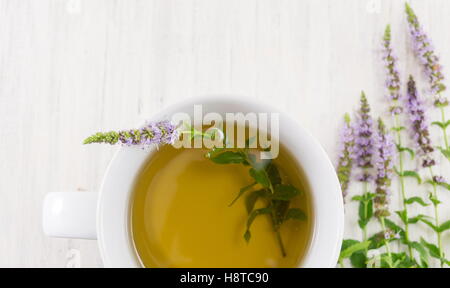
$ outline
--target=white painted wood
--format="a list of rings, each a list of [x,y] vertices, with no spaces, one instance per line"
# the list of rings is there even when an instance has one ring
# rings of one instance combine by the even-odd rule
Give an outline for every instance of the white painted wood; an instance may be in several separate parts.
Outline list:
[[[403,77],[407,74],[421,75],[409,47],[402,1],[382,0],[227,0],[154,0],[92,0],[0,0],[0,266],[55,267],[73,266],[80,262],[82,267],[97,267],[102,265],[95,241],[50,239],[43,235],[41,224],[41,206],[44,195],[50,191],[97,190],[114,148],[106,146],[81,146],[82,139],[94,131],[129,127],[164,106],[183,98],[214,93],[236,93],[266,101],[288,111],[319,139],[331,157],[335,158],[337,129],[343,113],[355,109],[360,91],[364,88],[378,116],[386,110],[383,95],[383,72],[379,56],[380,41],[385,25],[391,22],[395,46],[400,58]],[[450,2],[443,0],[411,1],[441,55],[443,65],[449,67],[450,28]],[[354,203],[347,207],[347,236],[359,238]],[[450,218],[450,193],[440,192],[447,204],[441,209],[442,219]],[[358,187],[354,186],[350,195],[359,193]],[[398,205],[398,194],[394,193],[394,205]],[[450,171],[447,166],[441,173],[448,175]],[[450,235],[446,235],[443,241],[448,243]],[[425,191],[411,191],[417,195]],[[450,244],[446,250],[450,256]]]

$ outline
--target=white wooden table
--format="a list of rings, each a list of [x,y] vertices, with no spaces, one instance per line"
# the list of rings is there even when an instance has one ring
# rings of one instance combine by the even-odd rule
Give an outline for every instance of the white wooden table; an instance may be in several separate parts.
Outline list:
[[[318,138],[333,159],[336,154],[337,127],[344,112],[351,111],[356,107],[360,91],[365,89],[377,115],[385,113],[383,74],[379,51],[382,34],[386,24],[390,23],[403,74],[421,75],[409,49],[402,1],[382,0],[226,0],[161,0],[157,1],[129,0],[0,0],[0,247],[0,266],[63,267],[81,263],[81,267],[97,267],[102,265],[95,241],[52,239],[44,237],[41,226],[41,206],[44,195],[50,191],[97,190],[114,148],[107,146],[81,146],[83,138],[96,130],[127,128],[163,107],[183,98],[218,93],[230,93],[263,100],[286,110]],[[445,66],[450,67],[450,17],[450,2],[445,0],[410,1],[432,38]],[[360,237],[352,204],[347,209],[347,236]],[[442,218],[450,218],[449,204],[442,210]],[[450,204],[450,193],[442,192],[443,198]],[[395,192],[393,202],[397,204],[399,195]],[[450,77],[450,69],[445,69],[446,76]],[[354,186],[351,194],[360,192]],[[450,239],[448,235],[443,238],[447,244]]]

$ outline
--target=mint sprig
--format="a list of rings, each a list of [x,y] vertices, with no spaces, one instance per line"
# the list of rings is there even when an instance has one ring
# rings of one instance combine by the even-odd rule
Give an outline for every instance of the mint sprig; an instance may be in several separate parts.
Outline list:
[[[291,208],[291,201],[302,193],[299,189],[292,185],[283,182],[278,169],[272,160],[257,160],[255,155],[248,148],[222,151],[216,153],[207,152],[206,156],[214,163],[223,165],[228,164],[240,164],[249,167],[249,174],[254,181],[248,185],[241,188],[236,197],[231,201],[230,206],[237,202],[240,198],[246,194],[245,202],[248,215],[247,219],[246,230],[243,236],[248,243],[252,236],[251,227],[255,219],[261,215],[265,215],[271,218],[274,231],[283,257],[286,257],[287,253],[283,243],[280,231],[282,224],[289,220],[294,220],[303,221],[307,219],[306,215],[300,208]],[[255,205],[258,199],[265,201],[265,207],[261,208],[255,209]]]

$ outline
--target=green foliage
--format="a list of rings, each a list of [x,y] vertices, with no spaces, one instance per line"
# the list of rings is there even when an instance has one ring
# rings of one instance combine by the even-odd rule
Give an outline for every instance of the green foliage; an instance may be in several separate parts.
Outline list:
[[[253,188],[257,183],[255,182],[256,183],[249,184],[249,185],[242,188],[240,190],[238,194],[234,200],[233,198],[233,201],[228,205],[231,206],[246,192]]]
[[[348,240],[344,240],[341,248],[340,259],[345,259],[351,257],[352,254],[356,252],[362,251],[368,248],[370,244],[370,241],[360,242],[356,240],[350,240],[352,239]]]
[[[245,166],[249,166],[249,175],[253,178],[254,182],[240,189],[238,194],[228,206],[232,205],[244,195],[247,194],[245,200],[245,204],[248,215],[246,229],[244,234],[244,238],[248,243],[252,236],[250,229],[253,222],[260,215],[267,215],[271,217],[274,231],[277,235],[278,242],[283,256],[286,256],[286,254],[279,231],[280,226],[287,220],[296,220],[303,221],[307,219],[306,215],[300,208],[290,208],[291,200],[301,194],[301,191],[294,186],[283,182],[278,169],[272,161],[268,160],[262,160],[258,161],[255,154],[252,154],[249,148],[251,142],[246,140],[246,148],[243,149],[211,151],[207,152],[207,157],[213,162],[217,164],[241,164]],[[255,206],[258,199],[262,199],[266,207],[255,209]]]
[[[440,151],[447,159],[448,160],[450,160],[450,149],[446,149],[442,147],[437,147]]]
[[[242,152],[227,151],[214,155],[208,159],[212,161],[217,164],[239,164],[243,163],[246,159],[244,154]]]
[[[429,204],[428,204],[420,197],[410,197],[412,198],[405,199],[405,204],[412,205],[410,204],[417,203],[424,207],[429,206]]]
[[[404,152],[410,153],[409,154],[412,160],[415,158],[415,152],[411,149],[407,147],[403,147],[398,144],[396,144],[397,151],[401,153]]]
[[[359,218],[358,223],[361,228],[364,229],[370,221],[373,216],[373,201],[374,195],[370,193],[366,193],[366,194],[354,197],[353,196],[353,200],[358,201],[359,201]]]
[[[408,170],[401,172],[396,168],[394,169],[397,175],[401,177],[411,177],[416,179],[419,185],[420,184],[422,183],[422,180],[419,174],[415,171],[410,171]]]
[[[447,128],[450,124],[450,120],[447,121],[444,123],[445,122],[435,121],[431,123],[431,124],[439,127],[444,130],[447,129]]]

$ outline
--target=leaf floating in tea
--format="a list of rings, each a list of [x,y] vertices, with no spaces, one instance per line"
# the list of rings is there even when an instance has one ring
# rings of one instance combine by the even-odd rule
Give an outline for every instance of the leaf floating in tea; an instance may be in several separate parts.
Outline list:
[[[265,207],[267,208],[262,208],[254,210],[252,212],[249,216],[247,222],[247,229],[244,235],[244,236],[245,239],[248,243],[251,237],[250,228],[256,217],[260,215],[273,213],[272,212],[272,209],[269,207]]]
[[[257,190],[252,192],[247,196],[246,201],[246,205],[247,213],[249,214],[252,212],[256,202],[258,199],[259,198],[266,198],[270,197],[270,192],[266,189],[260,189],[262,190]]]
[[[296,208],[292,208],[288,210],[285,217],[285,221],[289,220],[290,219],[299,220],[303,221],[307,219],[307,217],[305,213],[300,209]]]
[[[256,185],[258,183],[253,183],[240,189],[240,191],[236,198],[228,205],[231,206],[246,192],[249,191],[252,187]]]
[[[277,185],[282,183],[281,177],[277,167],[273,163],[269,163],[267,166],[266,171],[270,181],[272,184],[273,185]]]
[[[274,187],[274,193],[271,197],[276,200],[289,200],[300,194],[300,191],[298,190],[293,186],[291,185],[281,184]]]
[[[218,164],[238,164],[242,163],[247,160],[246,159],[244,154],[240,152],[226,151],[219,154],[215,155],[209,158],[215,163]]]
[[[269,179],[265,171],[263,170],[256,170],[255,168],[251,168],[249,172],[251,177],[258,183],[262,185],[263,187],[268,188],[269,188],[271,184]]]

